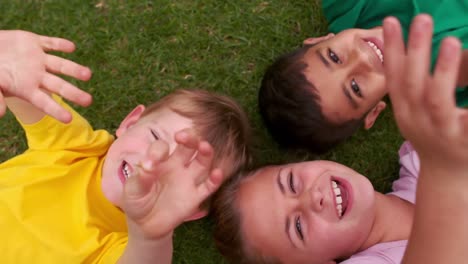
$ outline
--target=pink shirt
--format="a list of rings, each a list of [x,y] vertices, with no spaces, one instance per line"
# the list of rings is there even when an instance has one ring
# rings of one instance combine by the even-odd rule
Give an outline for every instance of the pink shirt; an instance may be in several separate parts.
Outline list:
[[[414,204],[415,200],[417,180],[418,178],[420,166],[420,162],[416,152],[410,143],[407,141],[401,145],[399,152],[401,168],[400,169],[400,178],[393,182],[392,191],[389,195],[395,195]],[[401,240],[399,241],[395,241],[377,244],[352,256],[347,260],[340,263],[342,264],[400,264],[404,254],[407,244],[407,240]]]

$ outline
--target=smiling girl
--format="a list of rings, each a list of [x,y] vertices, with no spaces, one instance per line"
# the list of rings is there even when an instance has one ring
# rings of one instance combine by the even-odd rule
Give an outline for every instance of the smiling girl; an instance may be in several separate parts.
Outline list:
[[[329,161],[313,161],[261,168],[244,179],[239,179],[226,187],[218,199],[225,207],[220,211],[233,210],[232,216],[238,216],[229,219],[229,214],[219,215],[220,223],[216,239],[226,255],[237,253],[231,249],[237,247],[227,244],[237,241],[248,263],[334,263],[347,258],[357,252],[362,252],[351,259],[370,256],[390,258],[397,264],[402,258],[411,229],[419,164],[418,156],[410,144],[405,142],[400,151],[400,161],[402,165],[400,177],[393,185],[393,192],[386,195],[376,192],[367,178],[344,165]],[[241,228],[232,241],[230,236],[226,236],[225,230],[233,230],[239,223]],[[233,201],[233,195],[237,196],[231,204],[222,201]],[[237,254],[233,259],[240,259]]]

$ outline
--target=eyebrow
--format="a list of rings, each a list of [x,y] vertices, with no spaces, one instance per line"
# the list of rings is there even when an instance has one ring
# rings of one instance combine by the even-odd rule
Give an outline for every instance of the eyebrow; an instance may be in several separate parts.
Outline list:
[[[348,100],[347,100],[351,105],[354,109],[357,109],[358,108],[358,104],[357,103],[350,93],[346,86],[345,85],[344,83],[342,86],[342,88],[343,92]]]
[[[290,235],[289,228],[290,230],[290,220],[286,215],[285,232],[290,242],[294,248],[297,248],[292,239]],[[277,179],[277,183],[282,194],[285,195],[285,190],[283,185],[280,180],[280,174],[282,170],[281,168],[278,172]]]
[[[281,192],[284,196],[285,193],[285,190],[283,185],[280,180],[280,176],[282,169],[279,169],[277,176],[277,183],[279,187]]]
[[[315,52],[316,54],[325,66],[330,69],[331,67],[331,66],[328,60],[322,55],[321,50],[317,49]]]

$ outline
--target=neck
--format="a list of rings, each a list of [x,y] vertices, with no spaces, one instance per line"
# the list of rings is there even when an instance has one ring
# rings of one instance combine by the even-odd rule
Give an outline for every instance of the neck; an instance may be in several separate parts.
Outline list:
[[[376,201],[375,205],[376,209],[375,219],[369,236],[366,242],[361,246],[360,251],[364,250],[379,243],[401,240],[406,240],[409,238],[411,230],[414,212],[414,205],[411,203],[393,195],[386,195],[376,192]]]

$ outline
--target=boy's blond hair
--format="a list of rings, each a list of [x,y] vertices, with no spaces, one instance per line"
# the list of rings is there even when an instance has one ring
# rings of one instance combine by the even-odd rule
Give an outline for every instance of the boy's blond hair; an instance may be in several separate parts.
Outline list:
[[[142,116],[155,112],[162,108],[167,108],[183,116],[192,120],[194,124],[194,128],[202,139],[208,141],[212,146],[215,153],[214,160],[214,164],[223,168],[225,173],[224,178],[226,179],[239,172],[246,164],[250,163],[249,143],[251,135],[251,131],[246,113],[242,109],[233,99],[226,96],[203,90],[197,90],[179,89],[147,107]],[[233,164],[228,167],[222,164]]]

